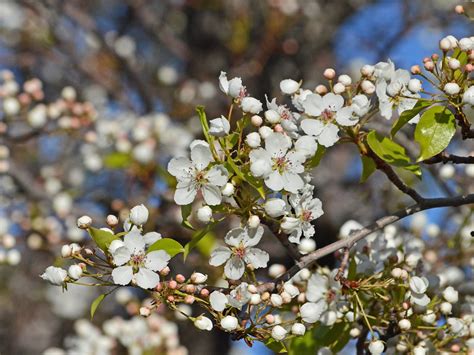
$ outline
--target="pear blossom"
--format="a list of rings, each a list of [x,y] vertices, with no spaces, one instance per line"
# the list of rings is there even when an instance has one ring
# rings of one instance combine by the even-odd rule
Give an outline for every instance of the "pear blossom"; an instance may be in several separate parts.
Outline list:
[[[225,94],[230,96],[234,98],[238,98],[240,96],[245,92],[245,88],[242,84],[242,79],[238,77],[228,80],[227,77],[226,73],[221,71],[219,78],[219,87]]]
[[[221,319],[220,324],[223,329],[227,331],[232,331],[238,328],[239,325],[238,320],[236,317],[232,316],[229,315]]]
[[[287,205],[285,201],[279,198],[270,198],[265,201],[265,202],[263,206],[266,214],[271,217],[275,218],[278,217],[283,216],[286,212]]]
[[[292,95],[297,92],[300,87],[300,83],[297,82],[297,81],[290,79],[285,79],[280,82],[280,89],[284,94],[288,95]]]
[[[230,128],[230,124],[228,120],[223,116],[219,117],[221,118],[217,118],[210,121],[210,123],[209,134],[218,137],[223,137],[229,134]]]
[[[179,205],[186,205],[192,203],[196,196],[198,191],[202,191],[204,199],[207,204],[212,206],[220,204],[222,199],[221,187],[225,186],[228,180],[228,171],[221,165],[216,165],[209,167],[212,160],[212,154],[208,145],[199,141],[195,141],[191,150],[191,160],[183,157],[173,158],[168,165],[168,172],[177,178],[178,182],[174,197],[175,202]]]
[[[327,309],[327,304],[325,300],[321,299],[316,302],[307,302],[300,307],[300,311],[301,317],[303,321],[310,324],[315,323],[320,320],[322,315]]]
[[[209,301],[211,306],[214,310],[218,312],[222,312],[226,307],[228,304],[228,297],[223,293],[219,291],[214,291],[210,294],[209,299]]]
[[[303,173],[304,169],[303,165],[305,158],[303,154],[294,150],[289,150],[291,147],[291,140],[287,139],[284,134],[273,132],[265,140],[265,148],[260,148],[250,151],[250,158],[251,163],[250,167],[251,173],[256,177],[264,179],[265,185],[274,191],[279,191],[283,189],[287,191],[295,193],[304,186],[304,182],[299,174]]]
[[[44,280],[54,285],[63,285],[68,275],[67,271],[61,268],[52,266],[48,266],[45,271],[40,277]]]
[[[245,264],[251,264],[255,268],[259,268],[266,267],[269,259],[268,253],[257,248],[254,248],[262,238],[264,231],[263,226],[253,229],[246,227],[242,228],[236,228],[229,231],[225,238],[225,242],[231,247],[217,247],[212,253],[209,263],[214,266],[219,266],[225,263],[224,273],[229,279],[236,280],[240,279],[244,273],[245,269]]]
[[[463,103],[466,104],[473,106],[474,106],[474,86],[471,86],[464,92],[463,97]]]
[[[165,268],[170,260],[170,256],[163,250],[146,252],[146,243],[145,239],[138,230],[133,230],[125,235],[124,240],[114,240],[110,245],[108,250],[112,256],[113,262],[116,267],[112,272],[112,278],[115,284],[122,285],[127,285],[134,279],[138,286],[144,289],[150,289],[155,287],[160,281],[160,277],[156,272]]]
[[[277,325],[273,327],[272,330],[271,334],[273,338],[280,341],[284,339],[286,337],[287,333],[287,332],[282,326],[278,325]]]
[[[194,324],[197,328],[201,330],[205,330],[209,331],[213,329],[213,325],[211,320],[210,319],[206,317],[201,315],[194,320]]]
[[[430,299],[425,293],[429,285],[428,279],[415,276],[410,279],[409,285],[411,293],[410,300],[411,302],[423,307],[429,305]]]
[[[247,113],[254,114],[254,115],[260,113],[263,109],[262,103],[259,100],[252,97],[244,97],[241,101],[241,107],[243,111]]]
[[[243,306],[249,302],[252,296],[252,295],[249,291],[249,286],[247,283],[243,282],[242,283],[230,292],[228,299],[229,304],[233,307],[238,309],[242,309]]]
[[[341,290],[341,285],[333,279],[337,270],[333,270],[329,276],[318,274],[320,273],[314,273],[308,281],[306,293],[306,299],[313,304],[312,309],[317,310],[314,316],[315,321],[320,321],[324,324],[330,326],[336,321],[335,313],[337,312],[336,308],[337,302],[340,298]],[[307,306],[309,310],[311,306]]]
[[[142,204],[136,206],[131,209],[129,217],[131,223],[137,226],[141,226],[145,224],[147,221],[149,216],[149,212],[147,208]]]
[[[306,118],[301,121],[301,129],[307,134],[316,137],[318,143],[326,147],[334,145],[339,139],[338,133],[339,131],[337,124],[344,126],[352,126],[358,122],[351,119],[353,110],[349,107],[344,107],[344,99],[341,95],[337,95],[333,93],[328,93],[322,97],[318,94],[311,93],[306,97],[302,104],[304,112],[307,116],[315,117],[317,119],[311,118]]]
[[[281,222],[281,228],[285,233],[290,235],[288,239],[290,242],[299,244],[302,234],[306,238],[310,238],[315,234],[314,227],[311,222],[323,215],[322,204],[319,199],[312,196],[313,188],[311,185],[306,185],[306,187],[301,194],[291,194],[288,199],[291,206],[294,210],[294,215],[285,216]]]

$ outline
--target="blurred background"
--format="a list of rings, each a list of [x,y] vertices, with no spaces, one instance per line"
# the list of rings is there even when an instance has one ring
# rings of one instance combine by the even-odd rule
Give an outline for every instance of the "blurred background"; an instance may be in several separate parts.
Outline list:
[[[139,294],[126,295],[102,309],[93,320],[97,329],[87,325],[78,326],[76,320],[88,316],[90,302],[96,296],[93,291],[78,287],[64,293],[45,284],[38,276],[58,256],[61,244],[73,242],[87,243],[83,232],[75,227],[76,218],[83,214],[92,215],[95,226],[104,226],[106,214],[127,215],[127,208],[142,202],[151,208],[152,218],[147,228],[186,242],[192,235],[180,226],[180,212],[173,202],[165,166],[172,155],[184,155],[191,140],[199,136],[200,126],[195,113],[195,105],[204,105],[209,118],[220,116],[228,107],[228,98],[218,90],[219,71],[241,77],[251,95],[261,100],[279,95],[279,82],[285,78],[303,79],[305,88],[311,89],[321,82],[323,69],[330,67],[356,78],[361,65],[392,59],[398,67],[408,69],[437,50],[439,38],[450,34],[459,37],[472,35],[472,26],[467,19],[454,13],[453,8],[460,1],[440,0],[260,0],[94,0],[0,0],[0,67],[2,74],[3,111],[0,117],[0,239],[0,354],[39,354],[51,347],[75,346],[82,340],[70,337],[74,332],[92,334],[114,313],[129,319],[138,309],[133,300],[141,298]],[[336,239],[339,226],[348,219],[367,222],[404,202],[391,188],[386,187],[384,176],[376,174],[367,185],[359,185],[360,163],[354,152],[342,146],[331,150],[314,173],[317,195],[323,202],[325,214],[317,223],[316,239],[319,247]],[[221,332],[198,332],[189,322],[181,321],[173,334],[193,354],[223,354],[268,353],[260,345],[250,349]],[[175,265],[172,269],[187,274],[198,268],[218,278],[201,262],[229,226],[224,225],[207,237],[186,265]],[[449,192],[452,188],[434,170],[428,180],[427,197]],[[268,237],[263,246],[273,257],[271,262],[292,265],[286,253]],[[117,344],[113,354],[132,353],[129,344]],[[159,350],[137,354],[173,353],[165,346],[158,346]],[[75,354],[106,354],[84,350]],[[330,257],[324,263],[335,263]]]

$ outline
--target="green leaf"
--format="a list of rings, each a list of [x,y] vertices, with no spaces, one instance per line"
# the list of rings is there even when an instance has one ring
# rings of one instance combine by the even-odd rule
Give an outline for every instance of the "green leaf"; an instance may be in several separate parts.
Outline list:
[[[259,180],[254,178],[250,173],[244,174],[237,165],[229,154],[228,154],[226,164],[237,175],[242,182],[246,182],[252,186],[259,194],[264,200],[265,198],[265,191],[262,184]]]
[[[288,351],[285,344],[283,342],[275,340],[276,339],[270,338],[269,340],[265,342],[265,345],[271,350],[275,353],[288,353]]]
[[[370,158],[364,155],[361,155],[362,167],[362,172],[360,180],[360,184],[366,181],[376,169],[376,165],[374,161]]]
[[[102,230],[94,228],[95,227],[90,227],[89,226],[88,231],[90,235],[99,248],[105,252],[106,252],[108,248],[112,241],[119,239],[119,236],[113,234],[107,231]]]
[[[420,155],[417,161],[422,161],[430,158],[444,150],[449,144],[456,131],[456,122],[453,113],[447,108],[443,106],[434,106],[428,110],[422,115],[416,128],[414,137],[416,142],[418,142],[421,150]]]
[[[418,176],[421,176],[421,169],[419,166],[411,164],[410,158],[406,155],[405,148],[393,141],[386,137],[382,136],[375,131],[371,131],[367,136],[367,142],[372,151],[380,158],[389,164],[398,167],[400,167],[413,173]]]
[[[181,206],[182,221],[181,225],[185,227],[192,230],[196,230],[195,229],[192,224],[188,221],[188,217],[191,215],[192,211],[192,204],[187,205]]]
[[[201,124],[203,131],[203,133],[205,137],[208,142],[211,142],[211,138],[208,132],[209,130],[209,126],[207,120],[206,114],[204,110],[204,106],[197,106],[196,111],[198,114]]]
[[[184,248],[183,247],[180,243],[173,239],[169,238],[164,238],[159,240],[154,243],[148,248],[148,252],[159,250],[163,250],[165,251],[172,257],[182,252],[184,252]]]
[[[428,107],[432,104],[432,102],[423,100],[419,100],[412,109],[402,112],[399,117],[394,123],[391,130],[391,135],[392,137],[407,123],[417,115],[424,109]]]
[[[317,339],[314,335],[312,330],[308,330],[304,335],[305,336],[296,337],[292,339],[289,347],[289,355],[293,355],[315,354],[317,349],[318,343]]]
[[[203,237],[197,245],[197,247],[201,254],[207,258],[209,258],[216,244],[216,238],[215,234],[211,231],[210,231]]]
[[[309,161],[307,164],[307,167],[310,168],[314,168],[319,165],[320,162],[323,157],[326,150],[326,148],[322,145],[319,144],[317,150],[315,154]]]
[[[126,153],[116,152],[109,154],[104,157],[104,164],[107,168],[116,169],[122,169],[127,167],[131,164],[132,160],[130,154]]]
[[[95,313],[97,309],[101,303],[105,298],[108,295],[106,294],[101,294],[93,301],[90,307],[90,315],[91,319],[93,318]]]

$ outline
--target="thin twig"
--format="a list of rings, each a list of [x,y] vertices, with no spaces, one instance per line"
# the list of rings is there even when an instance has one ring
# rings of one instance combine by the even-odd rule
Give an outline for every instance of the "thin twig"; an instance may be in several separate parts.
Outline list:
[[[423,161],[423,163],[428,164],[433,164],[440,163],[447,164],[445,163],[462,164],[474,164],[474,156],[462,156],[452,155],[445,152],[441,152],[433,157]]]

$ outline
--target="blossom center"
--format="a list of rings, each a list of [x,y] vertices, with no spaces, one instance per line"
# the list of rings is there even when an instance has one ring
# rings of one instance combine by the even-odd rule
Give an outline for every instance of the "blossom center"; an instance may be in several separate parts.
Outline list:
[[[334,117],[334,112],[329,109],[325,109],[321,114],[321,119],[325,122],[329,122],[333,121]]]
[[[137,267],[142,265],[144,263],[145,257],[146,256],[145,253],[140,253],[132,255],[130,260],[132,265]]]
[[[274,161],[274,170],[276,170],[280,172],[280,173],[284,172],[287,168],[288,161],[287,161],[286,157],[277,157],[279,158],[274,158],[273,163]]]
[[[244,247],[242,246],[240,246],[234,249],[234,251],[235,255],[241,259],[243,259],[245,255],[246,252]]]
[[[303,221],[311,221],[312,219],[312,212],[308,210],[304,210],[302,213],[301,217]]]

